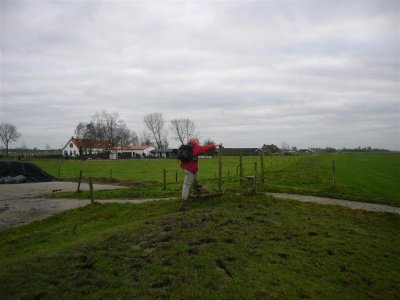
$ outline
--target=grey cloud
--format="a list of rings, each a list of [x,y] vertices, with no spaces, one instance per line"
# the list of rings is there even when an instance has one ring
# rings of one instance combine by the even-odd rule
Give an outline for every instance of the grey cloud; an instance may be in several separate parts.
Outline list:
[[[235,2],[195,2],[185,3],[90,1],[68,2],[38,1],[2,1],[1,88],[0,116],[2,120],[13,121],[26,137],[25,144],[41,147],[46,139],[58,145],[70,136],[78,121],[86,121],[98,110],[118,111],[134,131],[141,132],[144,114],[157,111],[162,112],[166,118],[189,117],[193,119],[202,135],[223,141],[229,146],[243,146],[285,141],[290,144],[322,146],[341,146],[352,145],[356,139],[362,145],[399,149],[398,137],[399,93],[399,53],[398,1],[341,2],[301,1]],[[29,121],[25,116],[30,113]]]

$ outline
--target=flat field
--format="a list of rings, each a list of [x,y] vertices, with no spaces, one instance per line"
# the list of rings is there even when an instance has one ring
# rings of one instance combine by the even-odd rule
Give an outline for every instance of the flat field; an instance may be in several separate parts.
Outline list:
[[[315,195],[386,204],[400,206],[400,153],[334,153],[332,154],[314,154],[287,156],[264,156],[265,183],[258,182],[258,191],[273,191]],[[139,185],[134,189],[130,189],[130,194],[143,196],[150,195],[177,195],[183,178],[183,173],[179,167],[178,161],[173,159],[147,159],[143,160],[95,160],[83,162],[79,161],[33,161],[39,166],[54,176],[63,179],[76,179],[82,169],[84,177],[107,178],[143,183],[146,187]],[[223,189],[236,191],[241,189],[239,182],[239,157],[233,156],[224,156],[222,165],[223,173]],[[207,185],[214,189],[218,188],[218,158],[200,159],[200,178]],[[243,170],[244,176],[252,175],[255,162],[257,165],[259,182],[261,177],[261,158],[256,156],[243,156]],[[167,169],[167,192],[161,189],[163,178],[163,169]],[[106,197],[126,197],[130,195],[116,193],[108,193]],[[335,160],[335,177],[336,185],[333,187],[333,177],[332,164]],[[148,189],[154,189],[153,193]]]

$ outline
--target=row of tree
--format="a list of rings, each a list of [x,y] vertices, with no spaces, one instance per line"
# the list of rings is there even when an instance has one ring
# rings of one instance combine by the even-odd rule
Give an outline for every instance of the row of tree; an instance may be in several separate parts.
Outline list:
[[[174,119],[170,121],[168,128],[165,119],[161,113],[153,113],[145,115],[143,119],[145,130],[139,136],[136,132],[129,129],[125,121],[120,118],[118,112],[110,113],[103,111],[94,115],[89,122],[80,122],[75,129],[75,138],[83,140],[88,145],[84,145],[85,148],[92,148],[91,143],[98,141],[106,141],[109,148],[117,146],[140,145],[152,145],[159,149],[165,149],[169,147],[168,134],[171,133],[173,139],[183,144],[187,142],[189,138],[195,135],[195,125],[193,121],[187,118]]]

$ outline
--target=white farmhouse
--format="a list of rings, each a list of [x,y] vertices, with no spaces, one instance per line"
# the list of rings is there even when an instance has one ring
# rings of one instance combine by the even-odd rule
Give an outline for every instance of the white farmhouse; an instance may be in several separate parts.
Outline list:
[[[77,157],[81,155],[91,155],[91,154],[95,155],[101,153],[105,153],[109,147],[109,143],[106,141],[101,141],[82,139],[77,139],[72,136],[62,149],[62,155],[65,157],[69,156],[70,157]]]
[[[143,146],[116,146],[110,149],[110,144],[106,141],[102,141],[82,139],[77,139],[72,136],[62,149],[62,155],[65,157],[78,157],[82,155],[86,156],[91,155],[96,155],[109,152],[109,159],[117,159],[118,157],[129,158],[142,158],[152,156],[151,151],[155,149],[154,147],[145,145]]]

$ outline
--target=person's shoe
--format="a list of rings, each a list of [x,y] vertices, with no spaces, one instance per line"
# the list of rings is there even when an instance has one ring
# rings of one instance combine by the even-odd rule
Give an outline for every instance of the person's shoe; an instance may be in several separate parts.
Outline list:
[[[196,184],[194,184],[194,188],[196,189],[200,189],[204,186],[202,184],[198,183]]]

